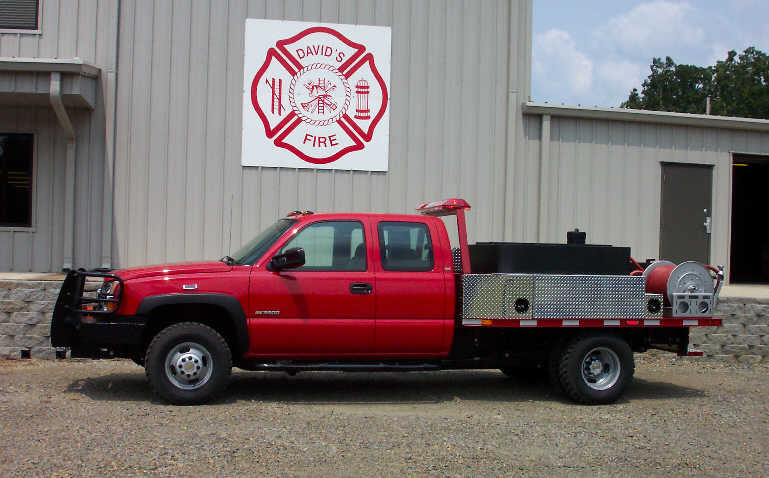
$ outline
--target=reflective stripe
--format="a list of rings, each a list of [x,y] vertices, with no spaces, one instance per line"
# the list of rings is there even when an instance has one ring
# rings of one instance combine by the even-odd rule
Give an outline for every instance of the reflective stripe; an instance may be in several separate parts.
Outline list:
[[[481,325],[481,319],[463,319],[462,325]]]
[[[530,326],[537,326],[537,321],[535,320],[521,320],[519,324],[520,324],[521,327]]]
[[[699,324],[698,320],[683,320],[683,326],[698,326]]]
[[[644,325],[647,326],[658,326],[660,325],[660,321],[658,320],[644,320]]]
[[[579,326],[579,320],[563,320],[562,322],[562,326]]]
[[[618,326],[620,325],[620,321],[618,320],[604,320],[603,322],[604,326]]]

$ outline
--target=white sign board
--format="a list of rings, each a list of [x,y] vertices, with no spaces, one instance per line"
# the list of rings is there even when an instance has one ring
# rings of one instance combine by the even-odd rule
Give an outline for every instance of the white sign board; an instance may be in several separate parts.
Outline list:
[[[242,153],[241,165],[248,166],[384,171],[388,169],[390,63],[391,55],[391,28],[384,27],[246,19],[245,35]]]

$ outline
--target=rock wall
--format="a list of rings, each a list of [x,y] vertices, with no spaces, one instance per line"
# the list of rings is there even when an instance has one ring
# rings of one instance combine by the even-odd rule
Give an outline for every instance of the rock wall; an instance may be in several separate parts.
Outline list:
[[[769,301],[764,299],[736,298],[723,298],[719,301],[716,311],[716,316],[723,318],[723,326],[718,328],[708,327],[691,328],[690,341],[693,347],[704,351],[707,357],[719,360],[735,361],[751,364],[769,361]]]
[[[0,358],[39,358],[50,359],[55,358],[56,352],[50,345],[50,324],[54,306],[62,283],[58,281],[0,281]]]

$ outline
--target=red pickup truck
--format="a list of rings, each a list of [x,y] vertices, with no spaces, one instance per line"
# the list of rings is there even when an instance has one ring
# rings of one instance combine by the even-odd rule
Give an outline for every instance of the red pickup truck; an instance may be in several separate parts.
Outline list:
[[[688,348],[689,327],[721,325],[712,315],[724,271],[689,261],[680,265],[658,260],[643,268],[629,257],[629,249],[579,244],[548,245],[501,243],[467,244],[464,212],[471,207],[461,198],[421,205],[415,215],[292,212],[260,233],[238,251],[217,261],[170,264],[118,270],[70,271],[62,286],[51,324],[52,346],[70,348],[72,357],[127,357],[144,367],[155,392],[170,402],[180,404],[208,402],[225,390],[233,366],[247,370],[302,371],[325,370],[360,371],[401,371],[497,368],[510,375],[526,370],[548,375],[554,385],[579,403],[608,403],[617,399],[631,381],[634,369],[633,353],[653,348],[694,355]],[[453,249],[441,216],[456,216],[459,248]],[[84,293],[84,283],[95,278],[103,282],[95,294]]]

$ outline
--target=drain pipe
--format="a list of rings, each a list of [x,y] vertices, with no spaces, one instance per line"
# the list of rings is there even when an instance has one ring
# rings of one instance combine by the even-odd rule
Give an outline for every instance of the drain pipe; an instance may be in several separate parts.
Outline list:
[[[75,166],[76,138],[74,129],[62,100],[61,89],[61,74],[57,72],[51,72],[49,97],[51,105],[67,140],[66,151],[65,176],[64,221],[64,235],[63,240],[64,248],[62,269],[66,271],[72,269],[74,257],[74,231],[75,207],[74,203],[75,187]]]

